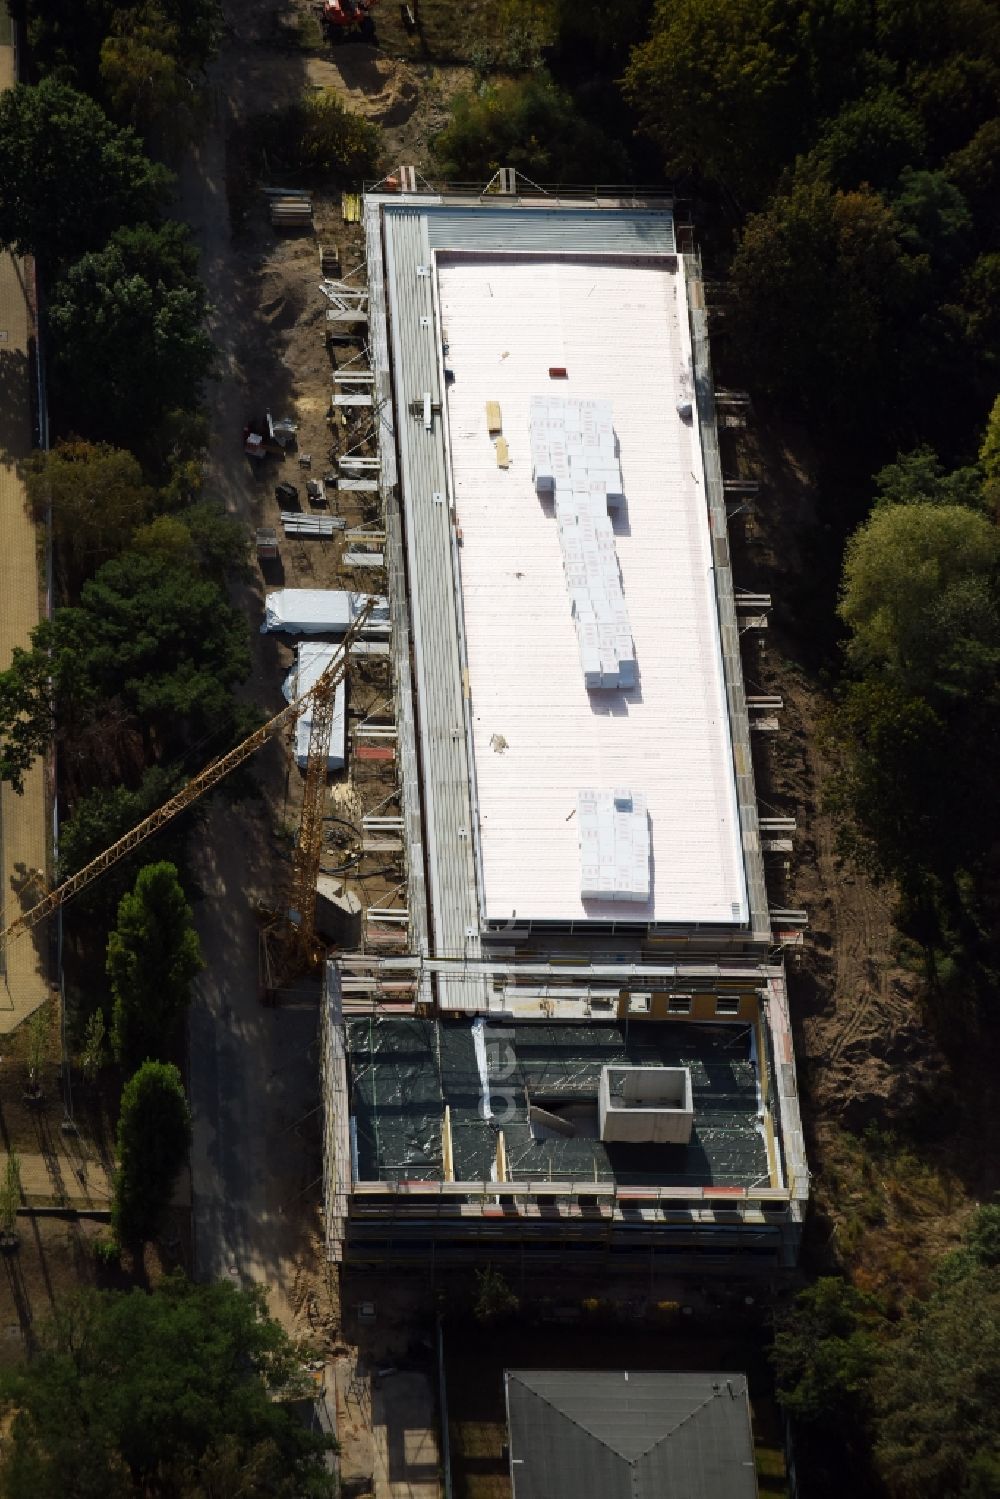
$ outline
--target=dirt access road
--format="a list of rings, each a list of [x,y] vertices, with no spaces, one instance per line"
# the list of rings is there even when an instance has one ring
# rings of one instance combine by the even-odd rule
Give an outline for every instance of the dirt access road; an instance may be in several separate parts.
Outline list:
[[[190,1091],[193,1111],[192,1192],[195,1265],[199,1277],[261,1282],[269,1290],[271,1309],[287,1327],[300,1334],[337,1326],[336,1292],[321,1252],[319,1204],[320,1116],[315,990],[272,1011],[259,1004],[257,902],[273,904],[287,869],[287,832],[296,823],[299,779],[279,745],[272,745],[254,761],[263,796],[260,802],[214,806],[201,836],[195,865],[202,890],[197,919],[206,959],[190,1018]],[[330,364],[323,337],[324,301],[318,290],[317,242],[337,244],[345,271],[360,259],[360,232],[343,226],[338,197],[317,198],[317,234],[279,239],[265,221],[261,199],[233,234],[227,199],[227,144],[233,128],[250,114],[287,105],[315,86],[334,88],[351,105],[383,123],[390,152],[411,132],[418,138],[443,120],[443,99],[468,73],[453,69],[443,84],[437,71],[394,59],[371,47],[352,44],[320,56],[274,45],[276,14],[273,4],[230,2],[222,50],[209,75],[211,113],[180,167],[177,214],[191,225],[201,251],[201,270],[214,309],[211,331],[219,352],[219,374],[207,393],[211,436],[204,493],[252,526],[277,523],[272,490],[277,478],[303,483],[295,462],[253,473],[241,450],[245,421],[265,407],[300,422],[300,446],[314,454],[314,474],[328,467]],[[281,706],[280,682],[292,659],[288,647],[258,633],[264,590],[259,582],[242,587],[236,602],[248,612],[254,644],[254,665],[246,696],[269,712]],[[339,570],[339,546],[309,542],[282,546],[285,584],[295,586],[360,586]],[[351,684],[354,707],[378,696],[378,683]],[[361,510],[344,518],[353,525],[368,519]]]

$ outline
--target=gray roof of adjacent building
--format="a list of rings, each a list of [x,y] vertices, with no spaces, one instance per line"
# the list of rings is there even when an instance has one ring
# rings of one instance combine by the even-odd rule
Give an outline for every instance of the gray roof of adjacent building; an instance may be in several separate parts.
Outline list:
[[[712,1499],[756,1499],[757,1487],[747,1381],[743,1374],[733,1373],[544,1370],[538,1371],[511,1370],[505,1373],[513,1499]]]

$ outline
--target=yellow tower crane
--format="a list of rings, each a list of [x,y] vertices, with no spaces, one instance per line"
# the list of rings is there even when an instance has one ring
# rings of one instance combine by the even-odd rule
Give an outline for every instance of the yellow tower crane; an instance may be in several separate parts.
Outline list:
[[[346,674],[349,647],[359,636],[376,602],[369,597],[345,634],[337,654],[311,689],[301,694],[228,753],[209,764],[158,809],[0,931],[0,951],[60,907],[222,781],[232,771],[247,760],[281,728],[294,721],[312,704],[312,717],[299,836],[293,862],[290,902],[298,918],[291,932],[293,946],[302,957],[312,957],[315,950],[316,883],[322,855],[323,795],[326,783],[328,746],[335,708],[336,690]]]

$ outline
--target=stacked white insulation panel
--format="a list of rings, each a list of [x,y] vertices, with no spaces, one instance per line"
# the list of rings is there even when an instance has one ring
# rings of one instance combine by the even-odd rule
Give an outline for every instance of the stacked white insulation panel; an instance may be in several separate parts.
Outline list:
[[[296,663],[283,682],[283,692],[286,700],[291,701],[314,687],[339,650],[338,646],[314,642],[302,642],[296,648]],[[327,771],[342,769],[345,764],[346,724],[346,688],[343,679],[335,689],[334,714],[327,749]],[[296,763],[303,770],[307,764],[312,724],[311,703],[296,721]]]
[[[264,620],[261,626],[261,633],[275,632],[340,635],[345,633],[364,608],[368,595],[360,592],[285,588],[266,594]],[[388,637],[390,629],[388,600],[379,596],[361,632],[365,639]]]
[[[625,789],[610,791],[581,789],[576,797],[581,859],[581,897],[583,901],[647,902],[650,897],[650,834],[646,795]]]
[[[566,582],[585,682],[587,689],[626,689],[636,687],[635,651],[622,586],[612,523],[607,512],[621,509],[624,493],[609,401],[532,396],[528,412],[533,480],[539,495],[553,498]]]

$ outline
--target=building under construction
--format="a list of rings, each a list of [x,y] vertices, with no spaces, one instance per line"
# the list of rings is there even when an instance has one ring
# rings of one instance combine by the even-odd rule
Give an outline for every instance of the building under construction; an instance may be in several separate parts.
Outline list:
[[[677,233],[671,202],[519,196],[511,173],[480,197],[424,192],[407,172],[400,191],[370,193],[363,202],[368,285],[347,312],[366,318],[390,602],[398,799],[387,824],[403,843],[407,880],[394,899],[366,912],[362,951],[329,962],[324,1012],[325,1196],[329,1255],[368,1263],[548,1256],[560,1263],[775,1268],[794,1263],[807,1191],[782,949],[798,937],[801,914],[771,907],[763,855],[785,830],[758,820],[749,737],[758,705],[744,695],[740,634],[766,622],[767,600],[734,589],[699,259]]]

